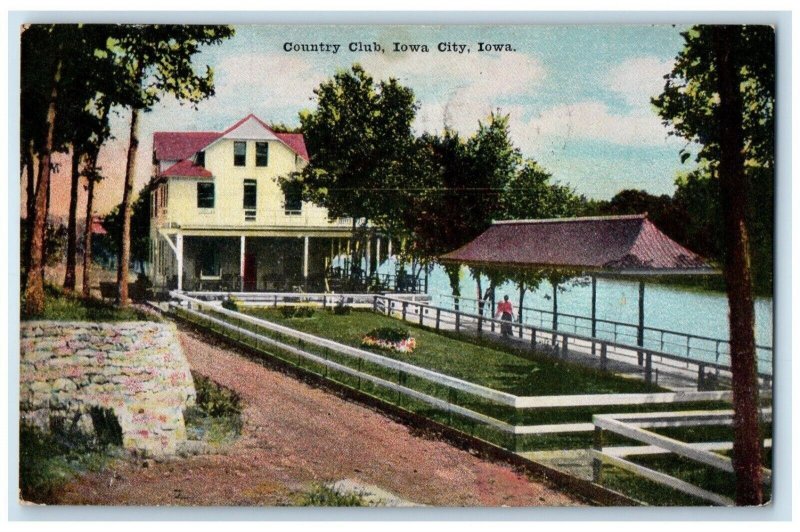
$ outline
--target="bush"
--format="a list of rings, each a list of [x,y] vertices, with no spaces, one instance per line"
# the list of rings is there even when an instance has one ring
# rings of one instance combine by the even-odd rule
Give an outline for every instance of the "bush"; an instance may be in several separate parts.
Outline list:
[[[196,405],[187,409],[184,413],[187,433],[190,439],[197,439],[206,441],[213,444],[222,444],[230,441],[239,435],[242,427],[241,410],[242,410],[240,397],[235,392],[216,383],[213,380],[192,372],[197,396]]]
[[[410,338],[410,333],[408,329],[397,327],[381,327],[372,330],[365,335],[380,340],[391,342],[400,342],[409,338]]]
[[[281,313],[283,317],[287,319],[294,318],[308,318],[313,317],[315,311],[313,307],[307,306],[294,306],[291,305],[287,306],[281,307]]]
[[[93,407],[90,412],[94,428],[95,434],[88,434],[78,428],[74,419],[58,418],[51,419],[49,432],[45,432],[34,426],[24,422],[20,424],[19,484],[22,499],[32,502],[43,503],[55,502],[58,491],[74,477],[84,472],[101,470],[114,456],[119,456],[122,437],[119,424],[111,411]]]
[[[333,488],[323,485],[315,485],[310,491],[304,494],[299,503],[300,506],[331,507],[359,507],[367,505],[360,494],[352,493],[343,493]]]
[[[348,315],[351,313],[352,307],[345,305],[341,300],[338,304],[333,307],[333,313],[336,315]]]
[[[238,312],[239,308],[238,301],[233,297],[229,295],[222,303],[222,307],[225,309]]]

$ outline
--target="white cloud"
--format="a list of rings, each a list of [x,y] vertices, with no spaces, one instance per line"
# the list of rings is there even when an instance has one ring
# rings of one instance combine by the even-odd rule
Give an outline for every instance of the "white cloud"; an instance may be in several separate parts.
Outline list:
[[[677,147],[680,141],[668,135],[668,129],[664,127],[657,115],[649,110],[638,110],[627,113],[613,113],[606,104],[598,101],[585,101],[576,103],[556,106],[524,119],[524,107],[511,109],[511,132],[516,143],[524,152],[534,155],[542,150],[558,149],[571,142],[586,140],[600,141],[618,145],[634,147],[653,147],[664,146]]]
[[[365,69],[378,80],[393,77],[413,88],[421,104],[415,123],[417,131],[440,131],[446,126],[467,134],[475,130],[479,120],[485,119],[491,111],[499,107],[505,108],[504,102],[535,90],[545,76],[544,68],[538,59],[528,55],[514,52],[501,54],[478,54],[476,49],[470,53],[457,56],[432,52],[422,57],[418,54],[374,54],[364,57],[361,62]]]
[[[635,106],[649,106],[650,98],[659,95],[663,89],[665,81],[663,77],[671,71],[674,65],[674,60],[663,60],[653,56],[644,56],[627,60],[610,70],[606,81],[609,89],[617,93],[629,104]]]
[[[316,68],[302,56],[272,53],[232,55],[225,58],[215,67],[216,95],[217,103],[225,102],[225,107],[229,108],[238,102],[243,106],[280,108],[291,107],[297,110],[308,106],[312,92],[326,77],[324,72]],[[264,120],[271,120],[266,115]]]

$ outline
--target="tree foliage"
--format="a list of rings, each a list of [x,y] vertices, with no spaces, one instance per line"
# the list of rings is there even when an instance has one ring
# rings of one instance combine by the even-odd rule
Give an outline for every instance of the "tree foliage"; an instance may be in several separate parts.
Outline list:
[[[695,151],[700,168],[678,179],[675,201],[686,210],[687,238],[697,244],[698,251],[722,262],[726,252],[723,239],[719,184],[720,132],[718,77],[714,63],[714,45],[710,26],[695,26],[683,34],[685,47],[676,58],[674,69],[665,77],[664,92],[652,101],[672,133],[689,141],[681,154],[682,161],[688,160]],[[737,34],[731,53],[734,68],[740,76],[739,92],[743,102],[742,129],[744,144],[746,187],[739,192],[746,197],[747,221],[752,236],[751,247],[755,286],[762,293],[772,293],[774,213],[774,158],[775,38],[774,29],[768,26],[736,26],[733,30]]]
[[[405,196],[412,175],[408,171],[411,161],[414,138],[411,127],[417,107],[412,90],[399,84],[395,79],[377,82],[357,63],[348,70],[341,70],[314,90],[318,104],[314,111],[301,113],[300,121],[310,155],[310,162],[300,175],[284,181],[284,186],[298,180],[302,183],[304,198],[328,209],[330,217],[351,217],[355,220],[366,219],[379,226],[391,225]]]

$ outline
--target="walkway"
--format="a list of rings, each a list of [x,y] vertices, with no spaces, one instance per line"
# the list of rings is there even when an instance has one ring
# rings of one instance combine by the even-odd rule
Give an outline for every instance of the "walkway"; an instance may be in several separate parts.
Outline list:
[[[192,369],[238,392],[245,406],[243,435],[225,454],[200,456],[170,462],[141,464],[126,463],[112,471],[91,475],[69,486],[59,502],[67,504],[279,505],[296,503],[298,496],[309,489],[312,483],[330,483],[347,479],[379,488],[411,503],[438,506],[550,506],[577,505],[581,502],[544,484],[531,481],[508,466],[487,461],[445,443],[414,434],[413,430],[363,406],[345,400],[251,361],[223,344],[216,345],[192,332],[181,331],[181,342]]]

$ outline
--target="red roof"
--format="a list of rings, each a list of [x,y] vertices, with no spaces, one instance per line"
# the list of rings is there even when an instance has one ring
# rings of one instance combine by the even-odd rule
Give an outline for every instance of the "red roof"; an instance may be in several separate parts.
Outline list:
[[[154,143],[153,147],[156,159],[163,161],[180,161],[189,158],[226,134],[232,131],[252,117],[269,131],[273,133],[277,138],[307,162],[309,158],[302,133],[276,133],[264,122],[254,115],[250,114],[222,132],[154,132]],[[160,175],[167,175],[165,172]]]
[[[517,220],[497,222],[471,242],[441,257],[443,261],[525,267],[562,267],[595,270],[607,270],[631,273],[661,273],[693,271],[700,273],[711,273],[712,269],[704,259],[672,240],[647,219],[646,215],[641,215],[535,220]]]
[[[196,165],[189,159],[185,159],[171,166],[162,172],[161,172],[160,176],[165,177],[173,176],[180,177],[199,177],[208,178],[213,177],[212,173],[202,166]]]
[[[305,160],[308,161],[309,157],[302,133],[274,133],[278,138],[292,149],[296,153]]]
[[[156,159],[163,161],[179,161],[190,157],[210,144],[219,138],[223,134],[216,132],[156,132],[154,135],[154,148]]]
[[[91,224],[91,234],[103,235],[107,234],[107,231],[102,224],[102,218],[96,215],[92,217]]]

